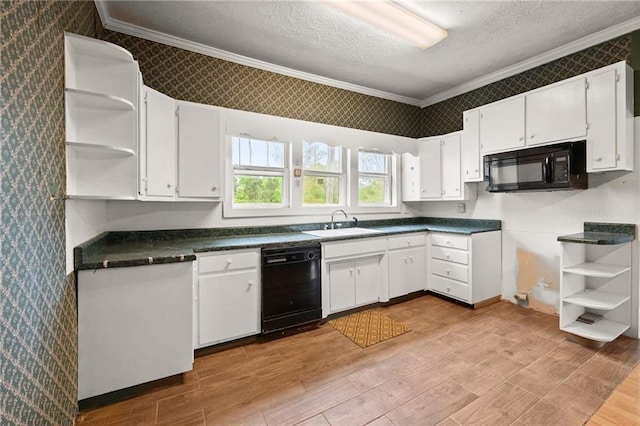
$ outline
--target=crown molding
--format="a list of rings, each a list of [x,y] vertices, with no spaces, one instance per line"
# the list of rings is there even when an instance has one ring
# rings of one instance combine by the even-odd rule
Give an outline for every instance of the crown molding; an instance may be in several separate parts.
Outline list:
[[[577,40],[560,47],[528,59],[514,65],[484,76],[461,85],[424,99],[420,103],[420,107],[423,108],[443,101],[479,88],[503,79],[520,73],[579,51],[595,45],[631,32],[640,29],[640,17],[636,17],[628,21],[590,35]]]
[[[407,97],[336,80],[296,70],[222,50],[157,31],[126,23],[109,17],[103,1],[95,0],[100,18],[105,29],[191,51],[231,62],[271,72],[333,87],[366,95],[398,102],[414,106],[420,106],[420,99]]]
[[[273,64],[208,46],[164,33],[119,21],[110,17],[104,0],[95,0],[96,7],[104,28],[113,31],[187,50],[235,63],[283,75],[366,95],[398,102],[423,108],[479,88],[503,79],[520,73],[611,39],[631,32],[640,29],[640,16],[598,32],[495,72],[470,81],[421,100],[414,98],[394,94],[312,74]]]

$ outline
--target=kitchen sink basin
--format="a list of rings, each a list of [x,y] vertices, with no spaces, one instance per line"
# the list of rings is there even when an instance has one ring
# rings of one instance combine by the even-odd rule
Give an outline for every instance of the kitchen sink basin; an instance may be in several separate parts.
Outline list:
[[[329,238],[334,237],[349,236],[371,234],[381,233],[381,231],[370,229],[364,228],[354,227],[352,228],[348,228],[330,229],[324,230],[302,231],[304,233],[320,237]]]

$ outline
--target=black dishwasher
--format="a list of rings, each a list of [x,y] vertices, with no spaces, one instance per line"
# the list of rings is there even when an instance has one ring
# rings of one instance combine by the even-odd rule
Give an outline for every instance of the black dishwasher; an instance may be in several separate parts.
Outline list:
[[[315,245],[295,246],[283,248],[262,249],[262,333],[266,335],[272,333],[279,333],[284,334],[284,330],[319,321],[322,317],[321,278],[321,253],[320,244]]]

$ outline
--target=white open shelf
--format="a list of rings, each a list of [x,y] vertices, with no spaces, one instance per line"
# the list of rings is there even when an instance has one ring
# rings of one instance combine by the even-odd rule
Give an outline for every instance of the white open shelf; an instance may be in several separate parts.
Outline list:
[[[81,55],[93,57],[118,63],[133,63],[134,59],[131,53],[125,49],[121,47],[108,42],[78,35],[69,33],[66,33],[66,39],[70,53],[77,55]]]
[[[609,320],[602,318],[602,319],[592,324],[583,323],[576,321],[564,327],[561,327],[561,330],[570,333],[589,339],[602,342],[608,342],[612,341],[630,328],[629,324],[625,324]]]
[[[137,200],[137,197],[131,196],[115,196],[95,195],[67,195],[67,199],[71,199],[94,200]]]
[[[69,141],[67,143],[67,147],[75,150],[79,152],[83,152],[91,154],[107,155],[120,156],[126,157],[135,155],[135,151],[129,148],[109,145],[77,142]]]
[[[136,109],[134,105],[130,100],[117,96],[101,93],[71,88],[67,88],[66,92],[68,96],[68,101],[71,107],[103,110],[122,111],[133,111]]]
[[[577,274],[586,276],[608,278],[614,278],[630,270],[629,266],[612,265],[608,264],[596,263],[587,262],[573,266],[564,268],[562,272]]]
[[[563,301],[588,308],[600,310],[611,310],[616,308],[630,299],[629,295],[622,295],[588,289],[571,295],[564,298]]]

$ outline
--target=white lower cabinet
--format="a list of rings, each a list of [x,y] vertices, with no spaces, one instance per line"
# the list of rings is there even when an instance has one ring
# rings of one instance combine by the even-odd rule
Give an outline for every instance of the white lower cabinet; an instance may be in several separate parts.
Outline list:
[[[197,325],[197,331],[194,335],[194,347],[199,348],[260,333],[260,320],[261,304],[259,264],[260,256],[259,250],[237,250],[198,255],[196,286],[194,293],[197,310],[194,321]]]
[[[330,287],[331,313],[337,312],[378,301],[379,288],[378,281],[379,258],[375,256],[352,261],[344,261],[331,263],[328,268],[329,272]]]
[[[628,330],[631,324],[631,243],[600,245],[563,242],[562,247],[560,292],[560,330],[585,338],[601,342],[610,342]],[[590,325],[576,319],[585,313],[596,314],[602,318]]]
[[[366,238],[357,240],[322,243],[323,258],[322,263],[323,267],[322,280],[323,318],[330,314],[381,301],[387,301],[387,242],[386,238]]]
[[[484,302],[497,301],[501,296],[502,291],[501,276],[501,230],[465,235],[442,233],[428,233],[429,245],[428,290],[474,305]]]
[[[389,262],[389,298],[399,297],[417,291],[422,291],[426,289],[426,237],[424,233],[417,234],[407,234],[388,238]]]
[[[78,400],[85,399],[192,370],[193,354],[191,338],[192,330],[192,261],[166,264],[78,271]]]

